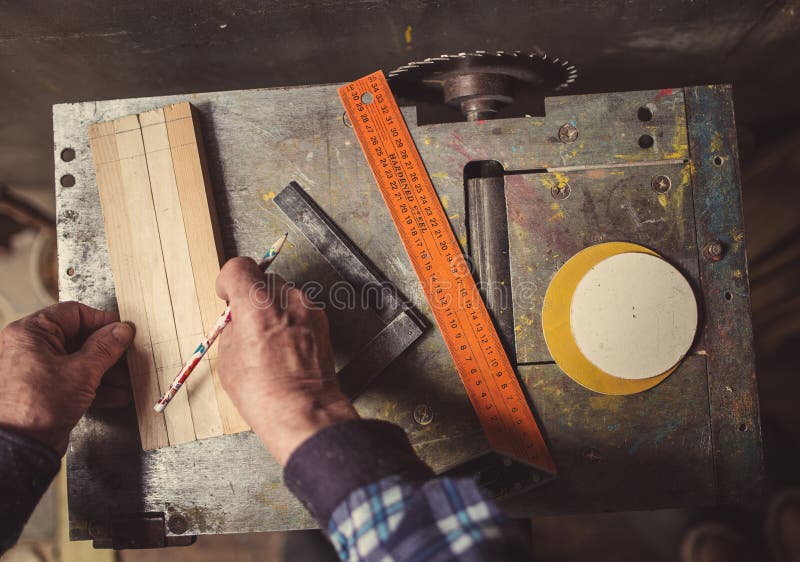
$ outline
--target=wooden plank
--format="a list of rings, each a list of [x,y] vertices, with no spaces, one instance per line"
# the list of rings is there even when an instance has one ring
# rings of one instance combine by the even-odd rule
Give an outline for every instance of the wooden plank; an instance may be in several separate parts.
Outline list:
[[[106,234],[119,311],[122,319],[132,322],[136,328],[133,343],[126,354],[128,362],[142,447],[145,451],[170,445],[164,419],[153,411],[152,406],[159,397],[159,389],[155,375],[156,369],[150,341],[150,334],[138,270],[133,263],[133,240],[118,156],[113,121],[89,126],[89,133],[98,185],[99,197],[103,213]]]
[[[126,207],[131,228],[135,230],[131,251],[133,258],[131,266],[139,271],[140,287],[144,299],[156,372],[160,390],[164,392],[181,366],[181,360],[159,233],[155,213],[141,131],[137,116],[129,116],[114,121],[114,125],[121,173],[123,200]],[[187,393],[180,393],[164,414],[170,446],[195,440]]]
[[[225,303],[216,296],[215,283],[220,269],[221,243],[218,231],[215,206],[205,163],[201,133],[195,110],[188,102],[165,106],[164,111],[180,204],[183,212],[185,235],[191,242],[189,249],[202,322],[206,331],[210,330],[225,307]],[[249,426],[244,421],[227,395],[214,371],[217,347],[213,345],[208,354],[212,369],[220,415],[225,433],[229,434],[248,430]]]
[[[155,211],[179,346],[181,361],[186,362],[191,356],[204,333],[189,251],[189,244],[184,227],[184,219],[178,195],[163,109],[159,108],[139,115]],[[223,431],[211,370],[210,359],[206,358],[198,364],[186,384],[188,397],[195,434],[199,439],[222,435]]]

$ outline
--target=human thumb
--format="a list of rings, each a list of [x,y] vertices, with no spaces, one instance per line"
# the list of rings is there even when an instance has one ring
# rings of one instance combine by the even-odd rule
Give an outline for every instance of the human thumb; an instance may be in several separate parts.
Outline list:
[[[102,377],[122,356],[131,343],[134,333],[131,325],[124,322],[117,322],[105,326],[92,333],[86,340],[81,349],[74,354],[74,359],[94,381],[96,387]]]

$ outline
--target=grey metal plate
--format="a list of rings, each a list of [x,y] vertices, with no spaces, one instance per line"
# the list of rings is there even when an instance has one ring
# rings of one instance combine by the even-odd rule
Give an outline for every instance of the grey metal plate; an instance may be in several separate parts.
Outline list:
[[[506,176],[506,198],[509,221],[509,238],[517,359],[521,363],[552,361],[543,337],[541,321],[541,310],[545,292],[553,276],[568,259],[584,248],[602,242],[622,241],[640,244],[656,251],[685,274],[699,296],[698,263],[689,165],[680,160],[666,164]],[[663,175],[670,178],[672,186],[666,194],[655,193],[651,185],[651,178]],[[562,182],[570,184],[570,194],[565,200],[555,200],[550,189]]]
[[[200,109],[215,198],[227,255],[256,255],[288,225],[270,199],[290,180],[297,180],[334,221],[433,325],[431,314],[351,129],[344,123],[335,85],[285,89],[238,91],[56,105],[53,114],[61,299],[76,299],[101,308],[115,308],[113,285],[86,129],[89,124],[187,99]],[[281,484],[280,471],[252,434],[224,437],[146,453],[140,451],[132,410],[86,416],[74,433],[68,456],[71,519],[75,538],[89,537],[88,524],[118,513],[173,512],[186,515],[190,533],[221,533],[309,527],[314,523]],[[417,126],[413,108],[403,112],[461,245],[466,241],[463,170],[469,160],[499,160],[507,170],[614,167],[689,158],[683,90],[679,89],[553,98],[546,101],[547,117]],[[488,447],[438,331],[432,328],[398,361],[392,364],[355,403],[362,415],[386,419],[404,427],[420,456],[439,471],[485,452]],[[550,367],[553,391],[541,395],[535,378],[522,374],[560,463],[579,455],[586,444],[634,442],[643,426],[650,437],[678,422],[668,435],[689,435],[705,431],[699,412],[708,412],[708,397],[701,392],[679,396],[658,388],[635,399],[618,401],[632,406],[617,435],[602,428],[582,439],[566,421],[579,408],[608,418],[616,403],[605,397],[588,395]],[[544,509],[612,509],[682,503],[688,496],[682,492],[669,497],[653,485],[646,457],[654,461],[680,452],[679,441],[665,437],[629,468],[625,489],[618,489],[607,472],[595,472],[598,478],[610,478],[590,497],[580,481],[588,474],[576,469],[562,470],[557,492]],[[319,281],[328,288],[339,278],[304,238],[293,237],[274,270],[294,282]],[[380,321],[333,307],[328,309],[340,365],[380,329]],[[704,467],[680,480],[681,490],[699,490],[710,483]],[[558,128],[566,122],[574,122],[581,132],[577,142],[566,146],[558,140]],[[682,400],[679,411],[698,413],[669,419],[652,415],[653,408],[668,408],[672,400]],[[435,412],[432,423],[421,427],[414,422],[413,409],[424,402]],[[637,109],[651,103],[655,116],[648,123],[637,120]],[[74,188],[61,188],[57,179],[68,172],[77,178]],[[77,158],[68,164],[57,157],[67,146],[76,150]],[[649,133],[656,143],[649,149],[640,148],[636,139]],[[760,439],[755,429],[743,436],[760,452]],[[684,460],[706,461],[693,444]],[[535,501],[516,504],[520,513],[536,511]],[[745,273],[744,258],[736,254],[734,268]],[[742,385],[744,396],[755,402],[755,390]],[[723,457],[730,466],[738,462],[736,455]],[[712,209],[729,204],[722,200],[712,202]]]
[[[641,495],[647,496],[648,509],[681,505],[714,503],[715,495],[711,438],[707,409],[698,406],[708,399],[705,357],[692,355],[662,384],[647,392],[625,397],[602,396],[587,390],[562,374],[555,365],[533,365],[520,367],[519,371],[548,434],[560,477],[551,483],[521,495],[508,498],[503,503],[514,515],[583,511],[607,511],[610,497],[615,498],[614,510],[642,509]]]

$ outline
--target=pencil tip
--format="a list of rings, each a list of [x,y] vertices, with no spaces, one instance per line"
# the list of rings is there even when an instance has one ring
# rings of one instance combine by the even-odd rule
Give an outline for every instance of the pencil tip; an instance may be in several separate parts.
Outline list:
[[[273,251],[274,250],[276,254],[281,250],[284,244],[288,237],[288,232],[285,232],[276,242],[273,247]]]

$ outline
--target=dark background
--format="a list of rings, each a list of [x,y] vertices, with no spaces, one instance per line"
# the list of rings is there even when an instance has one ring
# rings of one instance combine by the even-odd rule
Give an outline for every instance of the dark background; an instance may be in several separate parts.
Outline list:
[[[740,126],[764,141],[790,129],[800,113],[800,72],[800,2],[755,0],[574,1],[443,2],[360,0],[288,2],[235,0],[231,1],[187,0],[126,2],[102,0],[34,0],[28,2],[1,0],[0,9],[0,180],[19,186],[52,182],[50,106],[55,103],[188,92],[348,81],[379,68],[389,70],[415,59],[473,50],[529,50],[537,46],[553,56],[568,59],[580,68],[575,92],[597,92],[733,82]]]
[[[306,1],[211,1],[131,2],[91,0],[15,2],[0,0],[0,183],[51,208],[54,190],[51,105],[61,102],[348,81],[379,68],[388,71],[411,60],[468,50],[536,50],[572,61],[579,69],[578,81],[568,93],[619,91],[727,82],[733,83],[738,124],[760,390],[767,453],[768,495],[800,480],[797,455],[800,417],[795,406],[800,385],[797,375],[798,321],[800,314],[800,217],[798,141],[800,137],[800,0],[618,0],[395,2],[380,0]],[[646,554],[660,560],[671,547],[654,548],[644,524],[611,517],[545,521],[534,527],[542,559],[585,559],[589,556],[623,560]],[[756,536],[764,504],[747,508],[744,525]],[[727,517],[731,511],[719,510],[709,515]]]

